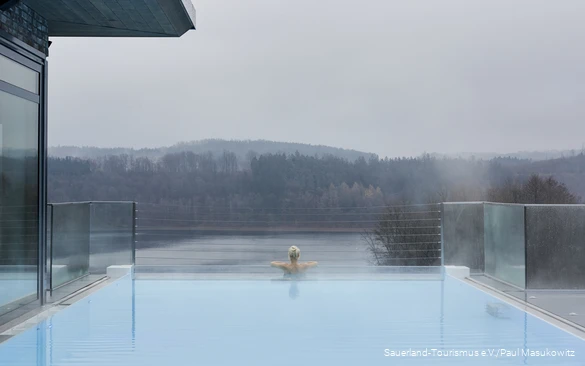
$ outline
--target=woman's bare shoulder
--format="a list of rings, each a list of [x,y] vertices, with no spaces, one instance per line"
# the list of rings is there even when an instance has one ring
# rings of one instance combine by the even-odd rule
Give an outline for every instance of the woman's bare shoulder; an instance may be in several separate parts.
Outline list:
[[[307,262],[299,265],[304,269],[309,268],[310,268],[314,267],[318,265],[318,262],[314,261],[310,261],[312,262]]]
[[[288,269],[290,265],[290,264],[285,262],[273,261],[275,262],[271,262],[271,266],[274,267],[276,267],[284,269]]]

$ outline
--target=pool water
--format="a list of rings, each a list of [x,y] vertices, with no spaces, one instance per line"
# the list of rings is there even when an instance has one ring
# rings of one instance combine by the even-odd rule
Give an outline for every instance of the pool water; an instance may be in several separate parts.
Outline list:
[[[0,365],[20,366],[95,365],[121,366],[228,365],[485,365],[585,365],[585,341],[513,307],[509,306],[461,281],[451,278],[440,281],[229,281],[133,280],[124,278],[59,312],[38,326],[0,344]],[[495,357],[501,348],[510,353]],[[551,352],[572,352],[573,357]]]
[[[22,280],[18,279],[10,280],[4,279],[0,279],[0,307],[10,303],[19,301],[26,297],[36,294],[36,289],[37,283],[36,279],[29,280],[29,279]]]

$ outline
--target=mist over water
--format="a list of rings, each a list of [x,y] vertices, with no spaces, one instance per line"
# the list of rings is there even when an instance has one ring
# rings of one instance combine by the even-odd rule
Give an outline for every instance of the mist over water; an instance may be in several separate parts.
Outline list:
[[[236,233],[197,234],[192,232],[162,231],[151,232],[143,231],[138,233],[136,261],[137,265],[257,265],[267,265],[272,261],[288,261],[288,248],[294,244],[301,249],[301,261],[317,261],[321,264],[336,265],[368,265],[368,252],[360,233]]]

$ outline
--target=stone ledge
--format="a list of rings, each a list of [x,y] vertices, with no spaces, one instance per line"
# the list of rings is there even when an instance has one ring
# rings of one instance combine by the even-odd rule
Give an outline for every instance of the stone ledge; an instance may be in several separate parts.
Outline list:
[[[462,266],[445,266],[445,272],[446,274],[456,278],[461,279],[469,278],[470,276],[470,270],[468,267]]]
[[[107,267],[106,273],[108,277],[113,278],[119,278],[124,276],[130,274],[132,279],[134,279],[134,266],[132,265],[114,265]]]

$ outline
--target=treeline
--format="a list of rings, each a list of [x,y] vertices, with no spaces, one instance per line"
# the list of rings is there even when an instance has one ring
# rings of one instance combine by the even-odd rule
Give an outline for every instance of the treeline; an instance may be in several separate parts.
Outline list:
[[[463,194],[459,187],[469,186],[478,191],[489,186],[478,174],[485,169],[484,163],[472,163],[463,161],[436,160],[428,156],[419,158],[397,159],[362,158],[352,161],[329,155],[321,158],[298,154],[269,154],[253,157],[247,167],[238,170],[238,161],[234,153],[226,152],[217,157],[210,153],[200,154],[183,152],[168,154],[157,160],[143,157],[135,158],[129,155],[115,155],[89,160],[70,158],[49,158],[49,199],[54,202],[82,200],[126,200],[186,206],[273,208],[301,208],[351,207],[383,205],[389,201],[400,199],[415,202],[428,200],[448,191],[450,187],[457,187],[452,193],[455,200],[471,194],[468,189]]]
[[[210,153],[216,156],[222,155],[224,151],[230,151],[236,155],[241,166],[249,165],[251,158],[270,153],[283,153],[289,155],[298,151],[303,155],[322,157],[326,155],[333,155],[353,161],[362,156],[367,159],[374,154],[349,149],[345,149],[327,146],[262,140],[235,140],[208,139],[199,141],[183,142],[167,147],[135,149],[127,148],[108,148],[65,146],[52,147],[48,150],[51,156],[64,158],[69,156],[92,159],[112,155],[128,154],[137,157],[147,157],[153,159],[157,159],[167,154],[175,153],[190,152],[197,154],[205,154]]]
[[[566,186],[552,177],[543,178],[535,174],[524,182],[520,182],[509,180],[498,186],[490,188],[487,193],[487,200],[492,202],[509,203],[540,204],[574,204],[580,202],[580,198],[570,192]]]
[[[372,219],[372,214],[384,212],[376,208],[398,202],[418,203],[485,200],[524,203],[574,203],[580,201],[564,185],[549,177],[531,176],[525,168],[526,161],[514,159],[497,159],[490,161],[479,161],[459,159],[437,159],[427,155],[417,158],[383,159],[374,156],[353,161],[330,155],[319,157],[296,154],[267,154],[251,157],[249,164],[242,165],[235,153],[225,151],[221,154],[184,152],[167,154],[159,159],[153,159],[122,154],[87,160],[72,158],[49,158],[49,201],[54,202],[97,200],[129,200],[176,208],[168,214],[189,215],[195,219],[224,220],[270,220],[274,221],[327,219],[340,221],[341,213],[346,215],[346,221]],[[317,216],[311,209],[321,210]]]

